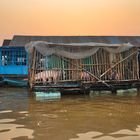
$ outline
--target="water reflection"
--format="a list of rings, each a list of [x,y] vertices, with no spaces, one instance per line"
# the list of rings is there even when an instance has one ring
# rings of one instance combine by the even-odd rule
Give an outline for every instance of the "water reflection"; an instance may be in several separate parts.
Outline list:
[[[36,101],[36,97],[29,96],[28,91],[26,90],[20,92],[15,90],[15,92],[8,91],[3,93],[0,90],[0,102],[2,102],[0,105],[0,138],[10,132],[9,137],[13,138],[10,134],[15,132],[15,139],[24,139],[47,140],[86,140],[94,139],[101,140],[112,140],[116,139],[121,140],[127,140],[131,139],[135,140],[140,139],[140,97],[134,96],[126,96],[113,96],[109,94],[101,96],[92,96],[92,99],[88,96],[63,96],[58,100],[50,100]],[[5,122],[1,122],[6,118]],[[26,133],[20,133],[21,131]]]
[[[0,138],[3,140],[9,140],[13,138],[20,137],[26,137],[30,139],[33,139],[33,130],[25,128],[24,127],[26,126],[13,123],[17,120],[15,119],[1,119],[0,122]]]
[[[8,113],[13,111],[11,110],[3,110],[5,111],[0,111],[0,115],[2,113]]]
[[[73,138],[69,140],[94,140],[92,139],[101,140],[133,140],[131,139],[139,140],[140,138],[140,126],[137,127],[135,131],[133,131],[126,129],[122,130],[112,133],[106,135],[102,133],[98,132],[89,132],[81,134],[77,134],[78,138]]]

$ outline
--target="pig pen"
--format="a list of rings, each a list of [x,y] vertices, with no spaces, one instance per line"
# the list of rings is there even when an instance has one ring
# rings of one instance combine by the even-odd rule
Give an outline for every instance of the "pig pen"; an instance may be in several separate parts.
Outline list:
[[[129,43],[123,44],[112,44],[89,42],[91,43],[56,43],[40,41],[36,41],[30,43],[26,45],[26,49],[29,54],[29,78],[30,88],[32,89],[47,90],[51,90],[55,89],[60,91],[69,90],[74,90],[83,91],[91,89],[92,90],[110,90],[119,89],[125,87],[122,85],[128,85],[129,88],[133,84],[138,85],[139,75],[138,55],[139,51],[138,47],[133,46]]]

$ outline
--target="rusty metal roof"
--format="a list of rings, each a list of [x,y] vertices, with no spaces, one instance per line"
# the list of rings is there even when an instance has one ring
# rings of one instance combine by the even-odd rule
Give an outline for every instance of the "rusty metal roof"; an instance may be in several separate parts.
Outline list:
[[[10,46],[24,46],[30,42],[33,41],[44,41],[56,43],[84,43],[82,42],[86,43],[89,42],[106,43],[117,44],[126,43],[130,43],[136,46],[140,46],[140,36],[29,36],[15,35],[11,41],[9,45]]]
[[[8,46],[10,44],[11,40],[7,39],[6,38],[3,42],[2,46]]]

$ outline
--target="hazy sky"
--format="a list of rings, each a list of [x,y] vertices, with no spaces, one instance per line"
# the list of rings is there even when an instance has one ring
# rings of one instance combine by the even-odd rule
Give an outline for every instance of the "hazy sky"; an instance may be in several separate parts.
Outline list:
[[[4,38],[11,38],[14,34],[23,35],[140,35],[140,0],[0,0],[0,45]]]

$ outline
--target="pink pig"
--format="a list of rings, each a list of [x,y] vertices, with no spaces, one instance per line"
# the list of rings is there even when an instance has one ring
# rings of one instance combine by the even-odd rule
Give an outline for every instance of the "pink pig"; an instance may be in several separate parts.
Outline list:
[[[44,83],[48,82],[48,83],[52,82],[56,83],[58,80],[60,76],[61,72],[57,70],[46,70],[48,71],[44,71],[36,74],[35,77],[35,81],[42,81]]]

